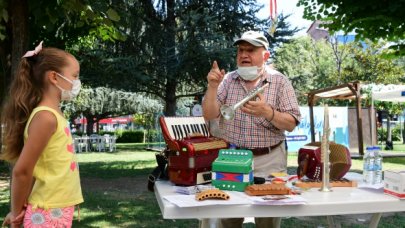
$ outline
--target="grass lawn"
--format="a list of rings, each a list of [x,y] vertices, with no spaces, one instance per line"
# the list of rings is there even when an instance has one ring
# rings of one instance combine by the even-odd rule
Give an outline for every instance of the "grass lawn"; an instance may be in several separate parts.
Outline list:
[[[163,219],[153,193],[147,191],[147,176],[155,166],[154,152],[144,150],[145,144],[118,144],[116,153],[79,153],[81,179],[85,202],[80,205],[80,221],[78,221],[76,212],[73,227],[194,227],[198,227],[198,220],[194,219],[182,220],[167,220]],[[8,166],[0,162],[0,217],[6,216],[9,207]],[[282,220],[282,227],[327,227],[326,217],[307,217],[305,218],[286,218]],[[405,213],[392,213],[384,215],[380,222],[380,227],[401,227],[405,222]],[[383,169],[405,169],[405,158],[385,158]],[[367,227],[367,222],[357,220],[353,222],[345,217],[338,216],[339,221],[343,221],[343,227]],[[297,167],[297,158],[296,153],[291,153],[288,160],[289,172],[294,175]],[[362,165],[362,160],[352,160],[352,171],[361,173]],[[255,227],[251,224],[245,224],[244,227]]]

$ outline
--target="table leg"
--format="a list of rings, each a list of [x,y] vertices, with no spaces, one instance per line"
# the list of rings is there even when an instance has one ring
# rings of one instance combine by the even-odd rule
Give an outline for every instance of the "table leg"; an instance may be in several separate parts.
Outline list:
[[[328,227],[333,228],[340,228],[341,226],[342,225],[338,222],[339,223],[335,223],[334,219],[332,215],[328,216],[327,217]]]
[[[372,217],[371,218],[369,226],[369,228],[377,228],[381,217],[382,213],[374,213]]]
[[[199,224],[199,228],[214,228],[218,227],[217,223],[218,219],[202,218],[204,219],[200,219]]]

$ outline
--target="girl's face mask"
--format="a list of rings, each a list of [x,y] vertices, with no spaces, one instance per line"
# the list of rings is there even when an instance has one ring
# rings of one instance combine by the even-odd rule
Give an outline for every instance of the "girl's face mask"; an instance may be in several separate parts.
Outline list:
[[[62,88],[57,85],[56,85],[61,91],[61,100],[68,101],[70,101],[74,99],[79,94],[81,87],[81,83],[79,79],[71,80],[62,75],[58,73],[55,73],[59,76],[65,80],[72,84],[72,89],[69,91]]]

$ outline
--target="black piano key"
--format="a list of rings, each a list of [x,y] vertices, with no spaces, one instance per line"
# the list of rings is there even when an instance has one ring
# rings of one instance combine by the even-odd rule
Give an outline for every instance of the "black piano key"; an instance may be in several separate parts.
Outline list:
[[[179,130],[179,129],[177,125],[174,125],[174,128],[176,132],[176,140],[179,140],[181,136]]]
[[[188,130],[189,135],[191,133],[190,126],[187,124],[186,126]]]
[[[183,131],[181,125],[178,125],[179,130],[183,139],[184,138],[188,135],[184,132]]]
[[[186,135],[189,135],[190,133],[188,129],[187,131],[187,125],[183,125],[185,124],[181,125],[183,126],[183,129]]]
[[[203,134],[203,132],[201,128],[200,129],[200,124],[196,124],[197,129],[198,133]]]
[[[181,126],[180,125],[176,125],[176,127],[179,133],[180,138],[178,139],[180,139],[184,138],[183,131],[182,133]]]
[[[171,125],[174,136],[176,140],[179,138],[177,133],[176,126],[177,125],[172,125],[172,127]]]
[[[206,124],[201,124],[201,128],[204,136],[208,137],[208,133],[207,129]]]
[[[204,127],[207,137],[210,135],[209,132],[208,126],[205,124],[204,123]]]
[[[203,124],[199,124],[200,133],[205,136],[205,132],[202,125]]]

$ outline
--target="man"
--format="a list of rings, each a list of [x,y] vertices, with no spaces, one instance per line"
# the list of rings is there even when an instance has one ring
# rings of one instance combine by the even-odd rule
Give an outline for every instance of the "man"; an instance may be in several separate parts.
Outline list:
[[[254,155],[254,176],[266,177],[273,172],[287,172],[287,153],[285,149],[285,131],[291,131],[299,124],[300,116],[298,104],[292,85],[285,76],[265,65],[270,55],[268,48],[269,44],[265,36],[255,31],[248,31],[233,43],[237,46],[237,60],[238,69],[227,74],[224,70],[220,70],[216,61],[213,62],[212,68],[207,76],[208,86],[203,102],[203,115],[208,120],[213,120],[219,118],[219,126],[223,139],[239,148],[250,149]],[[231,106],[237,103],[247,96],[254,89],[262,86],[266,80],[270,84],[264,89],[263,94],[259,93],[256,98],[249,101],[239,109],[235,110],[234,120],[225,120],[220,113],[220,107],[225,104]],[[280,218],[255,218],[256,227],[280,227]],[[236,218],[232,219],[221,219],[219,224],[223,227],[242,227],[243,218]]]

